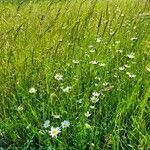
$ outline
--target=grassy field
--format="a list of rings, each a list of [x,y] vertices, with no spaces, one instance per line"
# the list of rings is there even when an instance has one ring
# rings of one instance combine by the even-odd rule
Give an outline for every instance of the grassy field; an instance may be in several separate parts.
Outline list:
[[[72,0],[26,1],[0,0],[0,5],[0,150],[150,150],[150,2],[142,0]]]

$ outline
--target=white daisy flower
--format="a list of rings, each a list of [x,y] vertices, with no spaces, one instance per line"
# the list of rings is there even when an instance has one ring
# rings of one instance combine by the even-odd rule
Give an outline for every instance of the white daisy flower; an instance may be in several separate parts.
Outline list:
[[[73,87],[67,86],[67,87],[63,89],[62,88],[63,92],[68,93],[69,93],[72,88]]]
[[[95,49],[92,49],[88,52],[93,53],[95,52]]]
[[[126,68],[130,68],[130,66],[126,64],[123,66]]]
[[[96,41],[98,43],[102,42],[101,41],[101,38],[97,38]]]
[[[90,106],[91,109],[95,109],[95,106]]]
[[[97,103],[99,100],[100,99],[94,96],[91,97],[91,102],[93,103]]]
[[[61,131],[60,127],[55,127],[57,128],[51,127],[51,131],[50,129],[49,133],[52,138],[55,137],[57,138],[57,136]]]
[[[93,45],[89,45],[88,48],[90,49],[94,47]]]
[[[129,77],[130,78],[135,78],[137,76],[129,72],[126,72],[126,73]]]
[[[81,104],[83,100],[84,99],[80,99],[76,101],[76,102]]]
[[[100,63],[99,66],[102,67],[106,66],[106,64],[104,63]]]
[[[116,50],[116,52],[121,53],[123,53],[123,50]]]
[[[99,97],[100,95],[100,93],[96,92],[92,92],[92,95],[95,97]]]
[[[133,37],[132,36],[131,41],[134,41],[138,39],[137,37]]]
[[[63,80],[63,75],[59,73],[57,73],[54,77],[55,79],[59,81],[59,80]]]
[[[119,67],[119,70],[122,71],[126,68],[123,67]]]
[[[130,59],[134,59],[135,58],[135,54],[133,53],[129,53],[131,54],[127,54],[127,57]]]
[[[18,106],[17,111],[23,111],[24,108],[22,106]]]
[[[137,76],[133,74],[130,74],[129,77],[131,78],[135,78]]]
[[[64,128],[68,128],[70,126],[70,122],[66,120],[65,119],[62,123],[61,121],[61,127]]]
[[[120,41],[115,41],[116,44],[120,44]]]
[[[91,115],[88,110],[85,114],[86,117],[90,117]]]
[[[105,82],[101,85],[106,86],[110,84],[107,82]]]
[[[50,125],[50,120],[46,120],[43,125],[44,128],[48,128]]]
[[[75,64],[79,64],[79,60],[73,60],[72,62]]]
[[[99,63],[99,61],[92,61],[89,63],[95,65]]]
[[[36,89],[32,87],[32,88],[29,89],[29,93],[34,94],[38,91]]]

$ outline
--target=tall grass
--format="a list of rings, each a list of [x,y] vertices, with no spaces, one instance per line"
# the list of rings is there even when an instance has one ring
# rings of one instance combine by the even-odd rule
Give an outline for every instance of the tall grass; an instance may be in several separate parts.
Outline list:
[[[150,149],[150,35],[150,5],[148,1],[140,0],[116,0],[110,1],[100,0],[82,0],[58,1],[53,0],[51,1],[30,1],[26,2],[14,1],[1,1],[0,4],[0,100],[0,145],[1,149],[19,149],[30,150],[34,149],[45,150],[101,150],[146,150]],[[52,127],[60,127],[64,120],[70,121],[70,126],[67,128],[61,128],[61,132],[57,137],[52,137],[48,132]],[[50,121],[49,127],[45,129],[43,125],[46,120]]]

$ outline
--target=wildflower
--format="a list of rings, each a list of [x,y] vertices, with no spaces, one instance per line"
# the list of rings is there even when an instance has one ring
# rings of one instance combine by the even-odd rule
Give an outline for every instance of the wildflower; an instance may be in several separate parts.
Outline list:
[[[137,37],[133,37],[132,36],[131,41],[134,41],[138,39]]]
[[[84,99],[80,99],[76,101],[76,102],[81,104],[83,100]]]
[[[120,44],[120,41],[115,41],[116,44]]]
[[[96,107],[94,106],[90,106],[91,109],[94,109]]]
[[[60,127],[55,127],[57,128],[51,127],[51,131],[50,129],[49,133],[52,138],[55,137],[57,138],[57,135],[61,132]]]
[[[79,62],[80,61],[76,60],[71,61],[75,64],[79,64]]]
[[[130,74],[129,77],[131,78],[135,78],[137,76],[133,74]]]
[[[95,97],[99,97],[100,93],[96,92],[92,92],[92,95]]]
[[[64,128],[68,128],[70,126],[70,122],[66,120],[65,119],[62,123],[61,121],[61,127]]]
[[[88,52],[93,53],[95,52],[95,49],[92,49]]]
[[[73,87],[67,86],[67,87],[63,89],[62,88],[63,92],[68,93],[69,93],[72,88]]]
[[[92,61],[89,63],[95,65],[99,63],[98,61]]]
[[[119,78],[119,76],[116,72],[114,75],[115,78]]]
[[[116,32],[111,32],[108,34],[112,35]]]
[[[107,64],[103,63],[100,63],[99,66],[101,67],[103,67]]]
[[[99,77],[95,77],[95,81],[96,80],[100,81],[102,79]]]
[[[38,91],[36,89],[32,87],[32,88],[29,89],[29,93],[34,94]]]
[[[124,51],[122,50],[116,50],[116,52],[121,53]]]
[[[119,67],[119,70],[122,71],[126,68],[123,67]]]
[[[94,103],[98,102],[99,100],[100,99],[94,96],[91,97],[91,102]]]
[[[17,111],[23,111],[24,108],[22,106],[18,106]]]
[[[101,41],[101,38],[97,38],[96,41],[98,43],[102,42]]]
[[[126,72],[127,75],[131,78],[135,78],[137,76],[129,72]]]
[[[50,121],[48,120],[46,120],[43,125],[44,128],[48,128],[50,125]]]
[[[55,79],[59,81],[59,80],[63,80],[63,75],[59,74],[58,72],[54,77]]]
[[[105,82],[101,85],[106,86],[110,84],[107,82]]]
[[[150,67],[148,68],[147,66],[146,69],[149,73],[150,71]]]
[[[135,58],[135,54],[133,53],[131,53],[126,56],[131,59]]]
[[[124,67],[129,68],[130,68],[130,66],[126,64],[125,63]]]
[[[91,115],[88,110],[85,114],[86,117],[92,116]]]
[[[93,48],[93,45],[89,45],[88,47],[89,49]]]

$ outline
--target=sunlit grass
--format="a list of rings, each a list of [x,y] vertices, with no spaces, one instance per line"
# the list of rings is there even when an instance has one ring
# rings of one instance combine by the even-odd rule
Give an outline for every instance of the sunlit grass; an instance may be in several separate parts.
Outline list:
[[[50,149],[59,150],[97,150],[101,149],[106,150],[146,150],[150,149],[150,35],[150,5],[148,1],[141,0],[101,1],[95,0],[49,1],[15,2],[11,1],[0,1],[0,88],[0,94],[1,98],[0,105],[0,147],[3,149],[22,149],[26,150],[35,149],[46,150]]]

